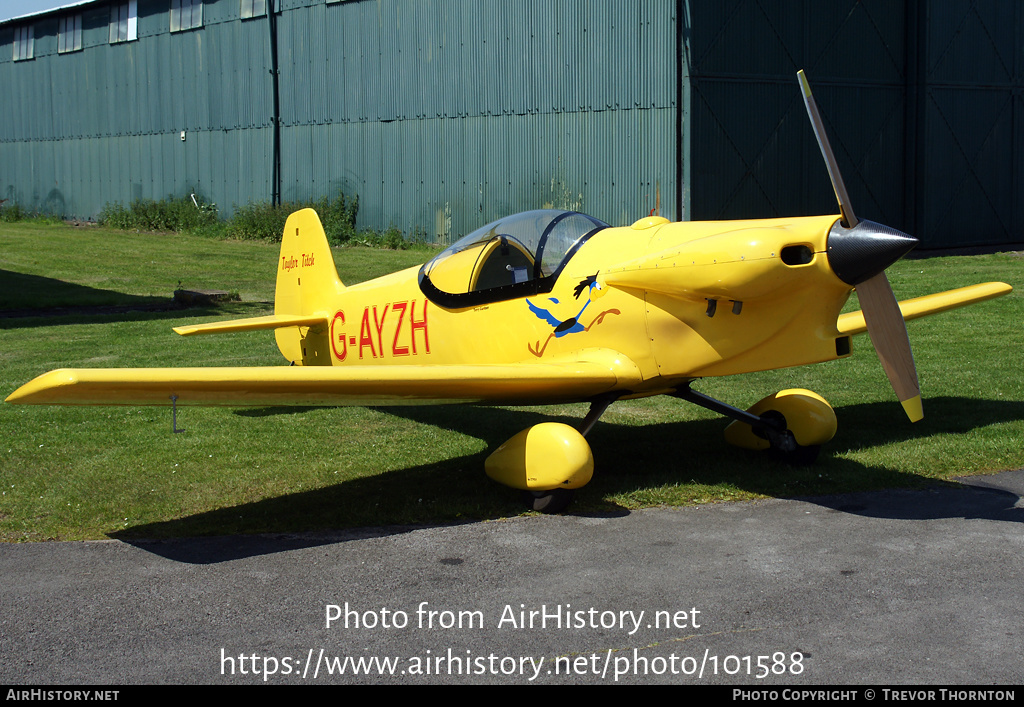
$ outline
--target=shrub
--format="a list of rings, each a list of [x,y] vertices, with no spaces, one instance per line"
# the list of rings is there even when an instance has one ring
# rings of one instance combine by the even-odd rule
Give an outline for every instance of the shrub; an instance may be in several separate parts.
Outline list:
[[[288,214],[284,212],[282,208],[276,208],[267,202],[252,202],[244,206],[236,208],[234,215],[227,225],[227,233],[229,237],[245,240],[264,240],[277,241],[281,239],[285,222]]]
[[[97,219],[101,225],[127,230],[133,229],[151,231],[194,231],[217,223],[218,214],[216,204],[205,202],[202,198],[194,195],[160,201],[137,199],[127,208],[119,204],[106,204]]]
[[[317,211],[325,230],[330,245],[342,245],[352,240],[355,234],[355,222],[358,209],[358,195],[348,200],[340,191],[334,199],[326,197],[316,200],[296,202],[285,202],[276,207],[267,202],[251,202],[244,206],[236,208],[235,214],[228,224],[227,232],[229,236],[245,240],[266,240],[277,242],[281,240],[286,220],[291,213],[306,208],[312,208]]]
[[[391,225],[384,233],[379,233],[369,230],[361,232],[352,238],[352,242],[369,247],[383,248],[397,250],[403,250],[409,248],[409,243],[405,238],[400,230]]]
[[[128,207],[108,203],[99,214],[99,223],[105,226],[127,230],[166,231],[185,231],[196,235],[277,242],[281,241],[286,221],[290,214],[304,208],[313,208],[319,215],[329,243],[333,246],[355,243],[372,247],[396,249],[407,249],[410,244],[401,231],[392,226],[382,234],[369,230],[357,232],[355,224],[359,206],[358,195],[347,199],[340,191],[334,198],[324,197],[314,200],[281,203],[276,207],[265,201],[249,203],[236,209],[233,217],[226,222],[218,221],[216,205],[197,197],[194,204],[192,195],[178,199],[170,198],[164,201],[136,200]]]
[[[60,223],[62,220],[59,215],[50,214],[39,212],[31,212],[23,208],[17,203],[6,205],[0,203],[0,222],[5,222],[32,221],[42,223]]]
[[[0,206],[0,222],[14,222],[22,220],[28,215],[17,203],[15,203],[9,206]]]

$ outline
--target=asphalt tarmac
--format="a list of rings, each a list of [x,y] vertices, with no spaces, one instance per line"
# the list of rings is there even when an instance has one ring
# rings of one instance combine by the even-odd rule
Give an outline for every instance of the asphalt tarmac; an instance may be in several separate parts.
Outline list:
[[[617,516],[534,517],[441,527],[372,529],[326,535],[254,536],[130,543],[116,541],[0,545],[0,684],[296,684],[376,683],[737,684],[767,689],[827,684],[1019,685],[1024,682],[1024,616],[1021,587],[1024,565],[1024,470],[928,489],[640,511]]]

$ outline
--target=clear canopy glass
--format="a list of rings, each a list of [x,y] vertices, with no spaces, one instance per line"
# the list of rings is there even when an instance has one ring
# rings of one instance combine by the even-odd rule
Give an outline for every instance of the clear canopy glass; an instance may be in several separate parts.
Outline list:
[[[560,271],[587,238],[609,225],[579,212],[556,210],[537,210],[512,215],[483,226],[452,245],[423,266],[420,272],[420,287],[428,297],[443,306],[468,306],[549,291]]]

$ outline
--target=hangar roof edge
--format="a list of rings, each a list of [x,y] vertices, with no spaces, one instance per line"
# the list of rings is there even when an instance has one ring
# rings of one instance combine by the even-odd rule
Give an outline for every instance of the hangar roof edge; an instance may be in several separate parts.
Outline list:
[[[29,13],[4,20],[0,20],[0,26],[14,23],[18,23],[33,19],[64,12],[70,9],[91,5],[96,5],[107,0],[75,0],[70,2],[65,2],[54,8]]]

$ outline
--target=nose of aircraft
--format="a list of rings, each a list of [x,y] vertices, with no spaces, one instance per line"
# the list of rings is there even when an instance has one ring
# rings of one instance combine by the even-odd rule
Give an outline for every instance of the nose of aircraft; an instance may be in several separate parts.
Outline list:
[[[829,233],[827,244],[827,256],[831,269],[840,280],[852,286],[860,284],[876,275],[901,258],[919,243],[917,239],[891,227],[861,219],[853,229],[846,228],[838,220]]]

